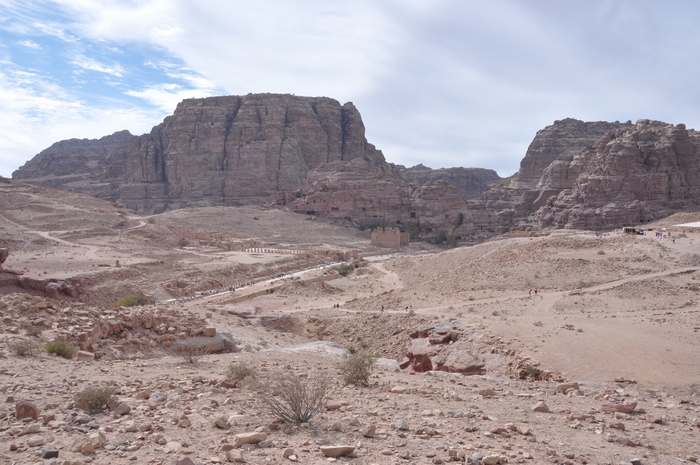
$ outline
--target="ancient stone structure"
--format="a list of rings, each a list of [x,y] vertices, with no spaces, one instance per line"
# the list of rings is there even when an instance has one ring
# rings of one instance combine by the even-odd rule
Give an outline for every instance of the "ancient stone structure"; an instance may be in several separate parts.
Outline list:
[[[398,228],[387,228],[377,227],[371,234],[371,244],[380,247],[385,247],[398,248],[402,246],[407,246],[409,243],[409,233],[405,232],[401,232]]]

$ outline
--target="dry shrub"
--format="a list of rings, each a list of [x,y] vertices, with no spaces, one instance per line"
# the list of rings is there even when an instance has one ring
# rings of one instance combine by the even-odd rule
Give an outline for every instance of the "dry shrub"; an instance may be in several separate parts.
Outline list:
[[[43,331],[43,328],[39,326],[30,326],[26,328],[26,335],[29,336],[34,337],[40,337]]]
[[[324,409],[328,396],[329,380],[323,377],[305,378],[289,375],[285,375],[271,380],[266,388],[260,391],[260,399],[272,415],[288,423],[307,423]]]
[[[341,365],[341,371],[343,379],[346,384],[368,386],[369,382],[369,378],[375,365],[376,360],[373,358],[365,355],[353,354]]]
[[[245,378],[249,377],[251,378],[255,378],[257,372],[253,368],[243,363],[235,363],[230,365],[229,366],[226,375],[228,380],[234,383],[237,387],[241,387],[241,384]]]
[[[17,341],[11,344],[9,347],[12,353],[17,356],[23,357],[36,355],[40,351],[40,346],[37,342],[26,339],[22,339],[24,340]]]
[[[107,406],[114,397],[116,390],[114,387],[105,386],[103,387],[93,387],[85,389],[75,394],[74,399],[75,408],[81,409],[87,412],[91,412],[96,410],[100,410]]]
[[[171,352],[174,355],[179,356],[187,363],[191,365],[196,365],[200,360],[211,352],[211,347],[207,345],[181,344],[172,348]]]
[[[72,359],[76,353],[77,349],[72,343],[65,341],[53,341],[46,344],[45,347],[46,352],[50,354],[54,354],[67,359]]]

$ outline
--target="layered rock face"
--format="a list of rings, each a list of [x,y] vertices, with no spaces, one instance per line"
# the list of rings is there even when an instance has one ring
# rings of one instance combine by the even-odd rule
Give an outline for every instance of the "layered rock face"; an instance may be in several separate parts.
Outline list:
[[[687,208],[697,208],[700,191],[698,168],[700,161],[700,136],[681,125],[676,126],[656,121],[641,120],[636,123],[587,123],[567,118],[539,131],[521,164],[520,170],[512,177],[495,183],[485,192],[481,200],[469,202],[469,207],[477,223],[485,223],[501,232],[512,229],[537,230],[546,228],[609,229],[648,222]]]
[[[541,182],[542,190],[560,191],[546,200],[546,204],[533,213],[540,227],[548,227],[584,229],[605,229],[648,222],[671,214],[676,211],[698,207],[700,198],[700,135],[692,130],[688,131],[683,124],[673,125],[656,121],[640,120],[634,125],[610,132],[569,161],[563,160],[553,163],[544,170]]]
[[[55,143],[13,174],[15,179],[91,194],[144,213],[194,206],[266,204],[270,201],[298,212],[351,221],[359,225],[397,226],[413,220],[425,234],[441,229],[452,230],[464,238],[478,240],[514,229],[571,228],[606,229],[653,220],[679,210],[697,206],[698,193],[699,136],[693,131],[659,122],[585,122],[568,118],[538,131],[515,175],[501,180],[493,170],[456,168],[433,170],[421,165],[408,169],[387,163],[380,151],[366,141],[361,116],[352,103],[341,104],[333,99],[271,94],[251,94],[181,101],[175,112],[149,133],[138,138],[124,131],[96,140],[72,140]]]
[[[455,187],[462,199],[467,200],[474,199],[478,199],[491,184],[501,179],[494,170],[479,168],[464,168],[460,167],[436,169],[434,170],[420,164],[404,170],[407,174],[421,184],[438,181],[445,181]]]
[[[174,113],[147,135],[141,137],[129,152],[125,181],[120,187],[118,197],[129,208],[148,212],[198,205],[235,205],[269,203],[274,192],[296,190],[304,185],[308,171],[322,164],[356,159],[383,160],[383,156],[364,137],[364,127],[359,113],[352,103],[341,105],[333,99],[297,97],[289,95],[262,94],[186,100],[180,103]]]
[[[374,163],[385,163],[382,154],[366,141],[361,116],[352,103],[342,105],[330,98],[315,98],[270,94],[245,95],[183,100],[172,115],[148,134],[136,138],[125,131],[97,140],[73,140],[60,142],[45,150],[13,174],[13,179],[87,193],[109,200],[118,201],[129,208],[147,213],[189,206],[214,205],[239,205],[269,203],[275,192],[297,190],[304,185],[308,171],[326,163],[364,159]]]
[[[326,164],[309,173],[306,185],[296,192],[277,195],[276,204],[289,206],[295,212],[351,221],[361,226],[377,226],[388,227],[404,225],[407,221],[414,221],[424,233],[430,233],[439,229],[450,230],[460,227],[464,222],[464,215],[467,205],[456,188],[446,181],[438,180],[421,184],[406,176],[404,168],[385,163],[373,163],[366,160],[355,159],[351,162],[341,162]]]
[[[12,179],[33,184],[43,185],[49,187],[76,191],[104,198],[109,198],[113,196],[113,189],[109,184],[109,179],[114,179],[123,173],[123,162],[121,166],[113,162],[118,159],[120,154],[123,160],[123,150],[138,137],[125,130],[97,139],[71,139],[58,142],[41,152],[12,174]],[[113,158],[111,166],[108,158],[111,153]]]
[[[631,123],[586,122],[568,118],[538,131],[521,162],[519,171],[510,177],[494,183],[483,195],[484,206],[474,204],[475,208],[498,212],[500,219],[499,229],[505,231],[517,225],[524,228],[523,220],[544,204],[546,200],[568,186],[565,180],[561,179],[562,185],[555,183],[542,184],[543,171],[553,165],[569,162],[585,148],[594,144],[609,132],[624,127],[630,127]]]

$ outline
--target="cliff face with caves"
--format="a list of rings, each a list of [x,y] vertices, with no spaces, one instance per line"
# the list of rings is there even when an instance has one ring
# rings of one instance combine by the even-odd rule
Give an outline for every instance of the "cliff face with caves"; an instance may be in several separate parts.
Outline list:
[[[632,123],[585,122],[572,119],[561,120],[539,131],[528,149],[517,173],[502,180],[492,170],[459,168],[432,170],[421,165],[409,169],[386,162],[381,152],[366,140],[361,116],[352,103],[341,104],[333,99],[269,94],[188,99],[150,133],[137,137],[124,131],[96,140],[69,140],[52,145],[13,174],[14,179],[96,195],[144,213],[194,206],[274,204],[297,212],[350,221],[358,225],[396,226],[413,220],[426,235],[440,229],[453,230],[464,238],[478,240],[511,230],[536,230],[553,228],[610,229],[654,220],[680,210],[698,208],[699,190],[700,137],[683,126],[645,120]]]

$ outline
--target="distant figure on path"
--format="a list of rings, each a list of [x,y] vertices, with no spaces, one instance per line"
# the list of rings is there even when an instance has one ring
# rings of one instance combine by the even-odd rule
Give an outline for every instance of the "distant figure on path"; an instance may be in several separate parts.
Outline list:
[[[538,289],[536,287],[534,290],[535,295],[539,294],[538,293]]]
[[[529,295],[532,295],[532,288],[529,288],[528,291]]]
[[[381,305],[381,311],[383,314],[384,310],[384,305]]]

